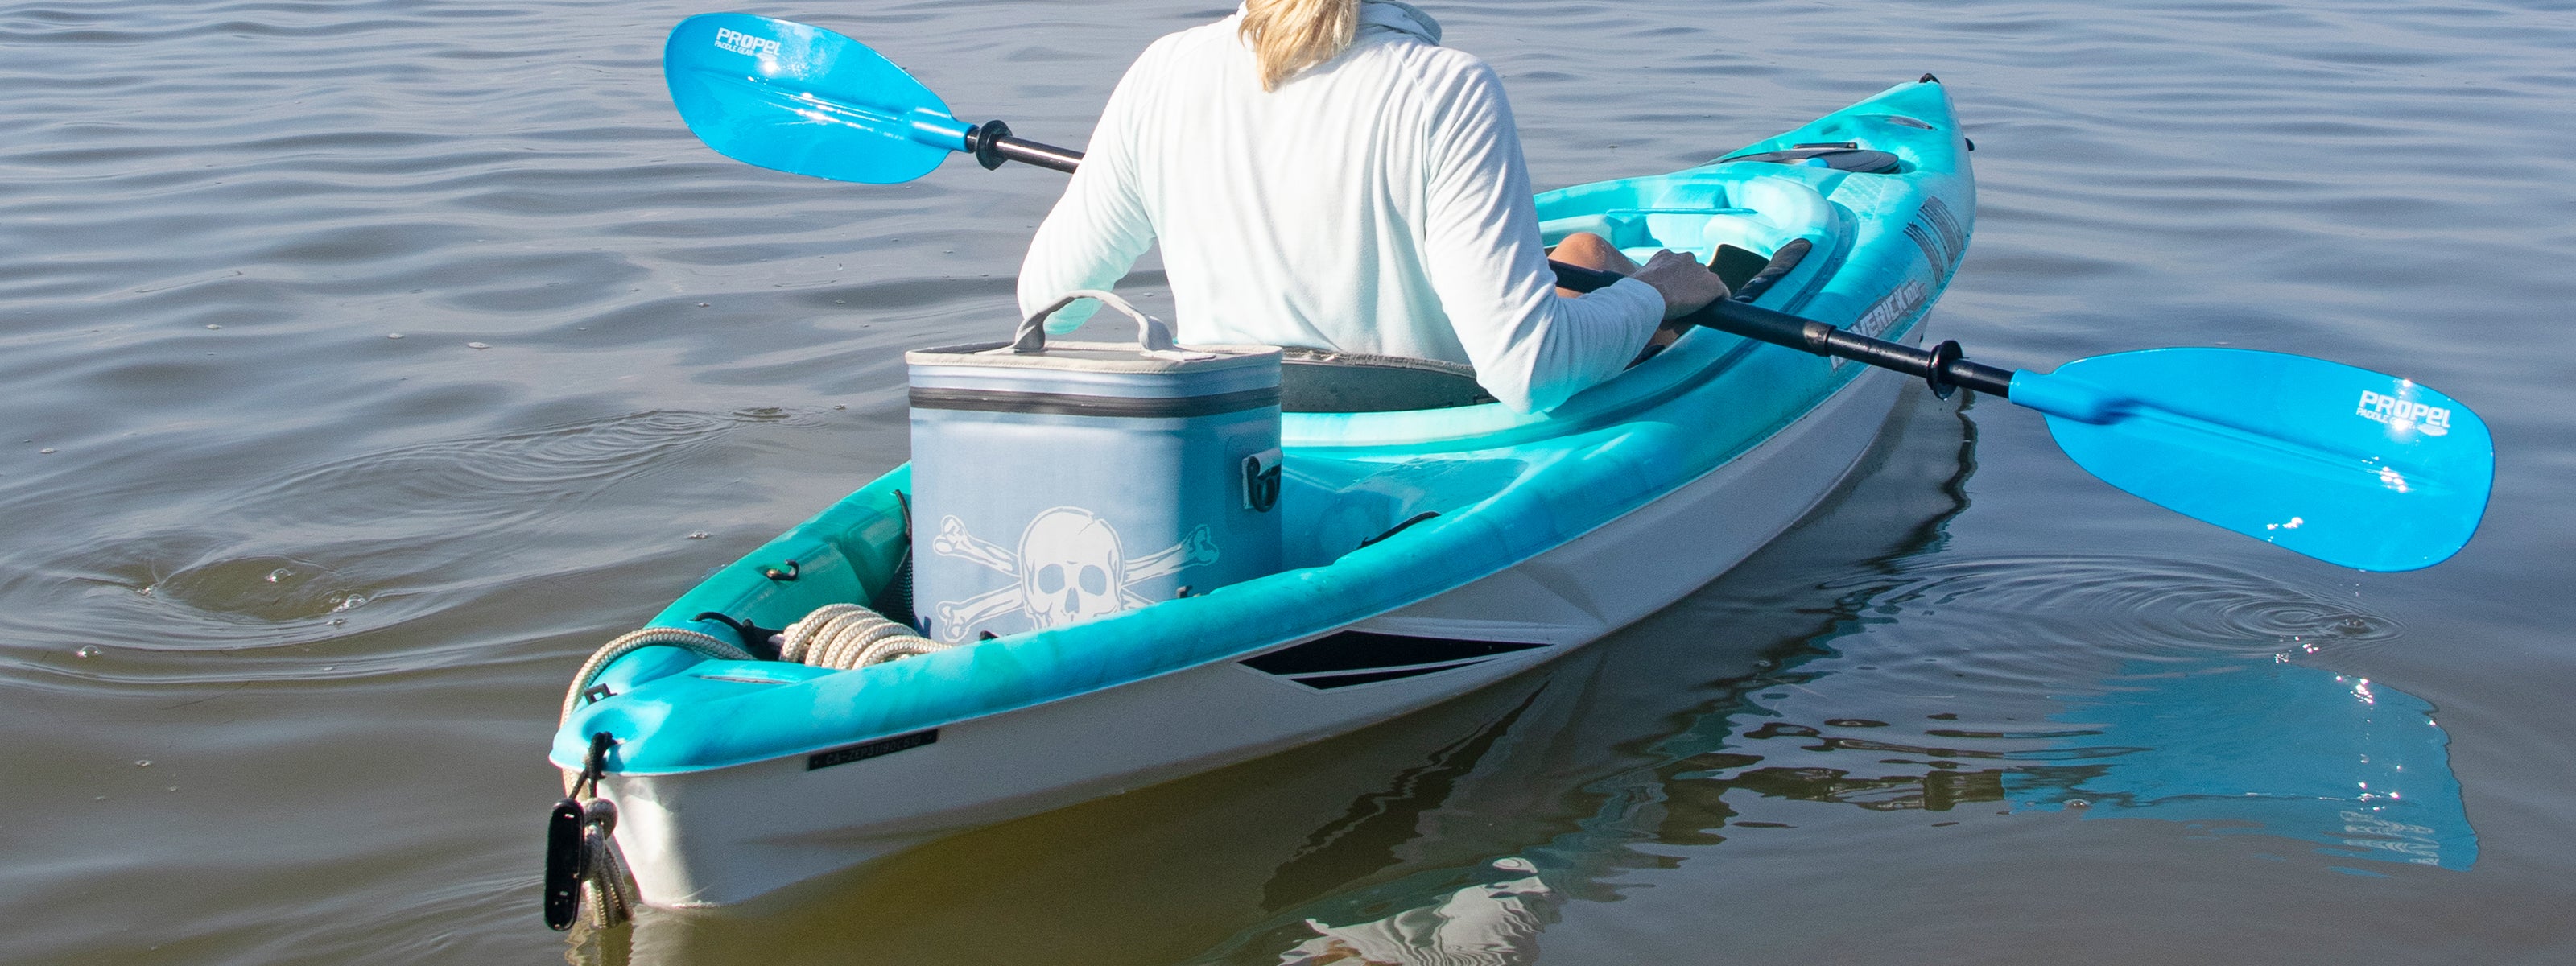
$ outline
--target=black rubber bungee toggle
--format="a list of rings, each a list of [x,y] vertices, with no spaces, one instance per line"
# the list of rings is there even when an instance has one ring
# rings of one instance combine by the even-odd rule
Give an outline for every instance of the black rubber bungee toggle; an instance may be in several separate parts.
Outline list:
[[[550,810],[542,901],[544,918],[550,930],[567,930],[579,914],[582,882],[601,870],[593,855],[606,848],[605,837],[615,824],[614,805],[595,797],[598,781],[604,773],[605,754],[617,743],[610,731],[595,732],[581,772],[567,795]],[[595,796],[586,804],[581,800],[586,793]]]

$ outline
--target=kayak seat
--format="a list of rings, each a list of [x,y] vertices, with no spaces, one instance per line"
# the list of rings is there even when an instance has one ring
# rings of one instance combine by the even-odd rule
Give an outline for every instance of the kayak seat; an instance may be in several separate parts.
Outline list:
[[[1280,380],[1281,406],[1284,413],[1355,413],[1438,409],[1475,405],[1495,401],[1476,380],[1472,368],[1464,364],[1376,355],[1291,348],[1284,350]]]

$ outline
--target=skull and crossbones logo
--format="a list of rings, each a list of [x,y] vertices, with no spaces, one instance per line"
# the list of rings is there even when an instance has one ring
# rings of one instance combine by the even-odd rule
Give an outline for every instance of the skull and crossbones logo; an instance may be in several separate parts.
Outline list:
[[[1154,602],[1132,591],[1133,586],[1219,559],[1218,550],[1206,526],[1195,527],[1181,543],[1134,560],[1126,558],[1118,534],[1109,523],[1086,509],[1058,506],[1038,514],[1023,532],[1016,553],[971,535],[957,516],[945,516],[931,546],[935,554],[961,558],[1014,578],[1014,584],[960,601],[941,602],[935,606],[935,633],[949,641],[961,641],[974,626],[1017,610],[1037,629],[1060,627]]]

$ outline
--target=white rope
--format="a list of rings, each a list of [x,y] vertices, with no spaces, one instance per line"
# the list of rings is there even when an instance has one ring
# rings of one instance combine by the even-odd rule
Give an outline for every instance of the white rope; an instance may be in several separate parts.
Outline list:
[[[572,683],[564,698],[559,716],[559,725],[580,707],[582,695],[597,674],[617,659],[642,648],[652,646],[668,646],[681,648],[715,660],[754,660],[753,656],[738,646],[699,632],[678,628],[648,627],[618,637],[595,651],[573,678]]]
[[[948,646],[920,637],[910,627],[855,604],[832,604],[816,609],[781,633],[780,660],[839,670],[856,669],[903,658],[936,652]]]

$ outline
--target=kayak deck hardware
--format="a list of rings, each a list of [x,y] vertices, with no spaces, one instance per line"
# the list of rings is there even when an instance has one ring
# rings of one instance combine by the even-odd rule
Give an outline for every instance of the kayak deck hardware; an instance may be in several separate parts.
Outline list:
[[[737,620],[720,612],[701,612],[690,619],[694,621],[710,621],[722,624],[733,629],[740,638],[745,649],[764,661],[776,659],[778,645],[775,637],[784,632],[779,629],[764,628],[748,620]]]

